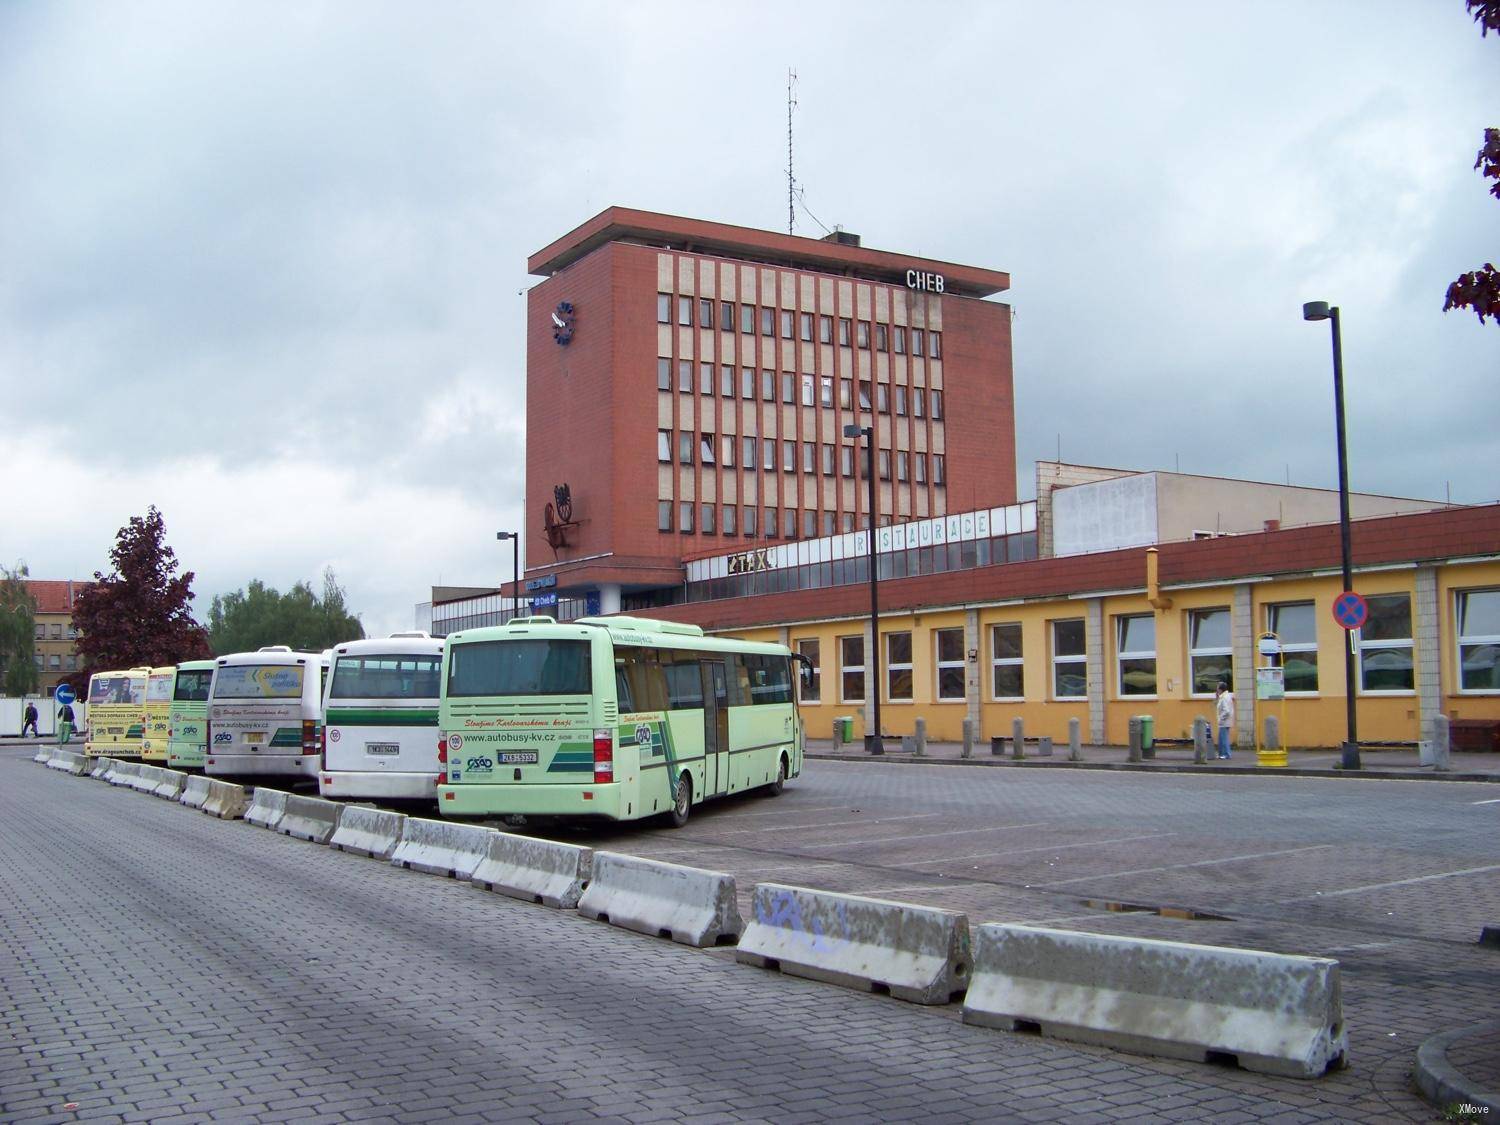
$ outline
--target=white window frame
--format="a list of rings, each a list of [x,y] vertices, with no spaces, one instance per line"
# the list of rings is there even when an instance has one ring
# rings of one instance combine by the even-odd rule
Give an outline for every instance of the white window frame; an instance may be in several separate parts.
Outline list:
[[[1210,699],[1216,695],[1216,690],[1200,691],[1195,690],[1196,680],[1195,660],[1199,657],[1227,656],[1232,669],[1233,618],[1231,608],[1223,606],[1211,606],[1188,610],[1188,698]],[[1222,645],[1195,646],[1197,619],[1201,616],[1224,613],[1229,620],[1229,643]]]
[[[865,658],[865,637],[861,634],[844,635],[837,638],[839,653],[839,700],[841,704],[864,703],[867,695],[868,662]],[[847,655],[846,646],[847,641],[858,641],[861,647],[861,663],[857,665],[845,663]],[[853,697],[846,694],[845,688],[848,674],[852,672],[859,672],[861,688],[859,696]]]
[[[1416,694],[1415,646],[1411,635],[1404,639],[1367,641],[1363,637],[1364,630],[1357,631],[1356,679],[1359,694],[1377,697],[1409,697]],[[1366,689],[1364,670],[1367,650],[1372,654],[1383,651],[1405,651],[1411,654],[1413,684],[1412,688],[1376,689]],[[1407,601],[1409,620],[1411,624],[1411,632],[1415,632],[1415,608],[1411,594],[1404,591],[1393,591],[1388,593],[1366,595],[1366,603],[1381,598],[1404,597]]]
[[[1010,702],[1025,700],[1024,631],[1020,622],[1000,622],[989,625],[992,674],[989,679],[990,697],[993,701]],[[995,671],[1002,667],[1016,667],[1020,669],[1022,679],[1020,695],[1000,695],[995,689]],[[996,642],[1000,629],[1015,629],[1019,642],[1017,646],[1022,655],[1012,657],[1000,657],[996,655],[999,648]]]
[[[1154,613],[1140,614],[1121,614],[1115,616],[1115,645],[1116,691],[1117,698],[1124,700],[1154,699],[1158,697],[1160,685],[1159,680],[1160,670],[1158,665]],[[1126,692],[1124,681],[1124,664],[1126,660],[1138,661],[1151,660],[1154,685],[1150,692]],[[1151,621],[1152,646],[1149,650],[1141,649],[1127,650],[1124,646],[1128,631],[1128,623],[1134,621]]]
[[[884,634],[886,681],[885,700],[892,703],[912,703],[914,698],[914,682],[912,656],[914,645],[912,633],[908,630],[897,630]],[[891,642],[898,637],[906,638],[907,656],[905,662],[896,660]],[[895,693],[894,678],[897,672],[906,672],[908,688],[905,696],[899,696]]]
[[[1457,693],[1470,696],[1492,696],[1500,694],[1500,688],[1464,688],[1463,683],[1463,648],[1493,645],[1500,646],[1500,634],[1467,634],[1463,632],[1466,604],[1470,595],[1487,594],[1500,598],[1500,588],[1475,588],[1455,591],[1454,614],[1455,630],[1455,665]]]
[[[932,630],[932,636],[934,667],[934,696],[938,703],[967,702],[967,686],[966,653],[964,631],[962,626],[936,629]],[[959,695],[944,695],[942,687],[944,671],[955,669],[959,671],[963,692]],[[958,640],[958,659],[943,659],[942,654],[943,637],[957,634]]]
[[[1083,618],[1054,619],[1049,622],[1051,675],[1048,692],[1049,697],[1056,701],[1074,701],[1087,699],[1087,628]],[[1057,651],[1057,634],[1058,626],[1074,622],[1084,626],[1085,645],[1083,653],[1059,655]],[[1064,665],[1077,665],[1082,670],[1085,687],[1084,692],[1078,695],[1060,695],[1057,690],[1059,669]]]
[[[1317,698],[1320,694],[1322,671],[1319,659],[1319,647],[1316,640],[1317,622],[1317,604],[1309,599],[1289,602],[1267,603],[1265,617],[1267,631],[1277,633],[1281,651],[1280,664],[1284,672],[1289,655],[1312,653],[1314,666],[1317,671],[1319,688],[1311,691],[1292,690],[1289,685],[1284,693],[1290,698]],[[1289,643],[1277,628],[1280,611],[1306,606],[1311,612],[1315,639],[1311,642],[1299,641]]]

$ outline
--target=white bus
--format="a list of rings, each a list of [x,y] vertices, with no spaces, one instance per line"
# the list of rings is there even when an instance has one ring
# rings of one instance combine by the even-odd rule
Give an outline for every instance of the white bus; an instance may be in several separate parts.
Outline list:
[[[296,652],[286,646],[269,646],[253,652],[218,657],[209,694],[205,773],[214,776],[317,778],[320,763],[323,687],[329,664],[329,653]]]
[[[805,738],[790,680],[794,655],[783,645],[707,637],[699,627],[612,615],[561,624],[549,617],[519,618],[503,626],[462,631],[448,636],[443,665],[440,754],[446,772],[436,787],[443,816],[595,817],[621,821],[663,814],[676,828],[686,823],[693,805],[706,799],[758,789],[772,796],[801,771]]]
[[[444,642],[423,632],[394,633],[388,639],[366,639],[335,646],[324,704],[323,761],[318,776],[320,794],[326,798],[434,800],[438,772],[438,719],[440,670]]]

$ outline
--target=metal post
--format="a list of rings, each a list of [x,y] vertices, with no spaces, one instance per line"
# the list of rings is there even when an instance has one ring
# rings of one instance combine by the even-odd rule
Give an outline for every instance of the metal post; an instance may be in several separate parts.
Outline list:
[[[848,437],[865,436],[867,440],[868,516],[868,561],[870,585],[871,652],[873,673],[873,731],[865,734],[866,750],[872,755],[884,754],[881,728],[881,705],[882,681],[879,626],[878,579],[875,539],[877,527],[876,504],[875,453],[874,447],[875,431],[873,426],[863,427],[853,424],[844,426],[844,435]]]
[[[519,532],[509,532],[501,531],[496,533],[497,540],[511,540],[513,545],[513,595],[512,620],[519,615],[519,601],[520,597],[519,580]],[[503,608],[503,582],[502,585],[502,609],[501,614],[502,622],[504,621]]]
[[[1341,562],[1344,590],[1353,590],[1349,491],[1341,341],[1340,311],[1336,305],[1330,308],[1334,370],[1340,506]],[[1347,739],[1342,749],[1342,767],[1346,769],[1361,769],[1357,731],[1355,665],[1351,634],[1346,640],[1345,653]]]

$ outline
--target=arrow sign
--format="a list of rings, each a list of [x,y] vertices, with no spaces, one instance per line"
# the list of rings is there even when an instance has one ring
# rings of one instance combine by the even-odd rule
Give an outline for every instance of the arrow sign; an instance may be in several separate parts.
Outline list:
[[[54,696],[56,703],[60,706],[64,706],[71,705],[76,699],[76,694],[69,684],[62,683],[56,686]]]
[[[1368,607],[1364,598],[1355,591],[1350,590],[1340,594],[1333,604],[1333,615],[1337,624],[1346,630],[1360,629],[1368,619]]]

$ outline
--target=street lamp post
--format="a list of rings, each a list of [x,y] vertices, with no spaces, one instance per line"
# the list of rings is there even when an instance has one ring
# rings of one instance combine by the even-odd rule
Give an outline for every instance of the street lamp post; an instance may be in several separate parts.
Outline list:
[[[1352,570],[1350,516],[1340,319],[1340,308],[1321,301],[1303,303],[1303,316],[1305,321],[1331,320],[1339,487],[1342,582],[1344,592],[1353,590]],[[1343,769],[1357,770],[1361,768],[1356,717],[1356,688],[1352,631],[1344,644],[1347,738],[1341,749],[1341,765]]]
[[[514,595],[513,618],[519,615],[519,600],[520,596],[519,581],[519,532],[500,531],[495,534],[498,541],[509,540],[513,543],[513,591]]]
[[[871,652],[873,675],[871,681],[873,696],[873,731],[865,734],[865,746],[868,753],[875,756],[884,755],[881,722],[881,667],[879,621],[878,584],[875,539],[877,522],[876,515],[875,438],[873,426],[846,424],[843,431],[845,437],[857,438],[862,435],[866,437],[868,493],[868,524],[867,535],[870,590]]]

